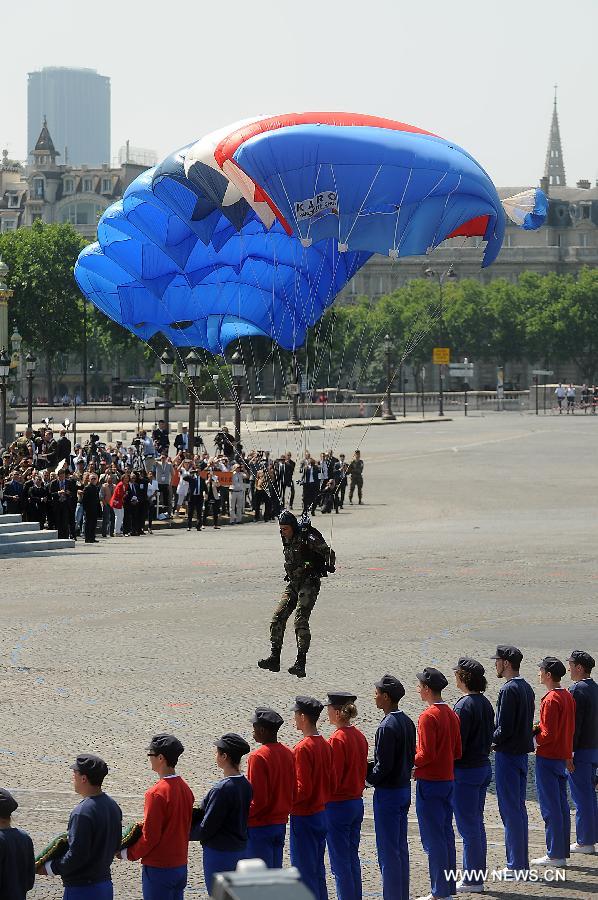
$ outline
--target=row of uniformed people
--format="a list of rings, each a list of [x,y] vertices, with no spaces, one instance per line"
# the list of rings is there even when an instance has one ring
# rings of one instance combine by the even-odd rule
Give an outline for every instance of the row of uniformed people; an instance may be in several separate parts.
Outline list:
[[[294,707],[295,727],[304,736],[292,750],[277,740],[283,717],[270,708],[258,707],[253,718],[255,750],[238,734],[228,733],[216,742],[216,762],[223,776],[194,811],[192,791],[174,769],[184,747],[173,735],[155,735],[147,751],[159,780],[146,793],[142,837],[118,857],[142,861],[143,900],[182,900],[187,880],[188,837],[202,842],[205,881],[209,889],[215,873],[233,869],[241,858],[260,857],[271,867],[281,867],[288,819],[291,860],[317,899],[327,898],[324,857],[326,844],[339,900],[362,898],[359,846],[365,784],[375,787],[373,802],[377,849],[385,900],[409,900],[409,858],[407,828],[411,776],[416,779],[416,810],[422,844],[428,856],[431,888],[428,900],[484,890],[480,871],[486,869],[485,795],[492,776],[489,755],[494,748],[496,791],[506,839],[506,873],[529,869],[526,796],[528,754],[536,748],[536,779],[539,804],[546,827],[547,854],[533,864],[563,866],[570,852],[593,853],[598,839],[598,810],[595,787],[598,752],[598,686],[590,676],[595,661],[585,651],[573,651],[568,661],[573,684],[568,692],[559,684],[567,669],[557,658],[545,657],[539,665],[539,679],[548,690],[540,705],[539,723],[534,725],[534,692],[519,673],[522,655],[518,648],[500,645],[494,657],[497,676],[506,680],[499,692],[496,714],[484,694],[487,685],[482,664],[462,656],[455,667],[456,685],[464,694],[452,710],[441,698],[448,679],[431,666],[417,674],[420,696],[426,706],[416,726],[397,706],[406,692],[398,679],[387,674],[375,684],[375,705],[385,714],[376,732],[373,760],[368,763],[367,739],[352,722],[356,715],[355,694],[338,692],[328,694],[328,717],[335,730],[328,741],[318,733],[318,721],[325,705],[311,697],[298,697]],[[111,900],[110,862],[120,843],[121,809],[101,789],[108,766],[95,755],[78,756],[74,769],[74,787],[84,798],[69,820],[69,847],[62,857],[38,868],[38,874],[62,875],[66,900]],[[10,812],[17,804],[5,791],[0,794],[0,895],[7,900],[22,900],[32,883],[32,844],[24,833],[10,827]],[[445,874],[457,868],[452,815],[463,839],[463,880],[458,884]],[[570,819],[566,793],[567,771],[576,813],[577,843],[569,847]],[[241,760],[248,752],[247,778],[240,773]]]

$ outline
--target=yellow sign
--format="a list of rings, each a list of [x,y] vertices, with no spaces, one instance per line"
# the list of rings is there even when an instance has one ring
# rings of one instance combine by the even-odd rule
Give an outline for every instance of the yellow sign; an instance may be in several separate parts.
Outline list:
[[[450,364],[450,348],[436,347],[433,350],[433,364],[438,365],[446,365]]]

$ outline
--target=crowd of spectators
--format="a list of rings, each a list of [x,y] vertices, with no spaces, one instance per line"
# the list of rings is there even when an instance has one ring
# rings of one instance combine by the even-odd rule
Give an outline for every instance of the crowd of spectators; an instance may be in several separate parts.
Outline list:
[[[87,543],[98,543],[98,533],[103,537],[151,534],[156,520],[185,521],[188,528],[219,527],[224,515],[232,526],[246,521],[273,522],[284,507],[293,508],[297,486],[302,511],[336,513],[343,508],[348,484],[350,504],[356,490],[359,504],[362,500],[363,463],[357,450],[349,463],[344,454],[322,453],[316,461],[307,450],[302,460],[294,460],[291,451],[275,457],[267,450],[245,450],[224,427],[216,433],[212,453],[197,436],[192,447],[186,426],[172,441],[167,424],[161,420],[151,432],[141,429],[128,448],[119,440],[112,444],[102,443],[97,434],[91,434],[84,445],[71,442],[67,428],[62,426],[57,437],[49,424],[35,431],[29,429],[2,452],[0,472],[0,511],[21,515],[24,520],[58,532],[58,538],[77,538],[83,534]]]

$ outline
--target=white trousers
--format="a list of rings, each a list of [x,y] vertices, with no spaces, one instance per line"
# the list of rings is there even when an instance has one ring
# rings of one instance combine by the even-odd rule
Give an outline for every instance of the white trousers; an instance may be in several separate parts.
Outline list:
[[[244,506],[244,491],[233,491],[230,492],[230,523],[242,523],[242,518]]]
[[[119,509],[114,509],[115,519],[115,526],[114,530],[116,535],[122,533],[123,522],[124,518],[124,507]]]

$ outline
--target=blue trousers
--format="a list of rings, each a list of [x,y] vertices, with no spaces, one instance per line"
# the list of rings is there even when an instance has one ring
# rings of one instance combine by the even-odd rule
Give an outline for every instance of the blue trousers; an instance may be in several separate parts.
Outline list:
[[[464,872],[486,869],[487,843],[484,821],[484,809],[487,789],[492,779],[492,770],[489,761],[486,766],[473,768],[455,768],[454,801],[454,811],[457,828],[463,840],[463,859],[462,868]],[[463,878],[469,884],[480,884],[484,882],[479,877]]]
[[[113,885],[111,881],[106,881],[84,886],[65,886],[62,900],[113,900]]]
[[[142,865],[142,888],[143,900],[183,900],[184,892],[187,882],[187,866],[164,868]]]
[[[409,900],[409,854],[407,838],[408,815],[411,799],[411,787],[401,788],[376,788],[373,797],[373,807],[378,861],[382,877],[383,895],[384,900]]]
[[[263,860],[268,868],[281,869],[283,864],[283,855],[286,833],[286,825],[268,825],[248,828],[248,843],[245,855],[248,859],[257,858]]]
[[[575,772],[568,775],[572,800],[576,808],[576,835],[577,843],[581,845],[592,845],[598,843],[598,806],[596,790],[598,761],[598,749],[577,749],[574,754]]]
[[[317,900],[327,900],[328,896],[324,861],[326,842],[326,819],[324,811],[309,816],[291,815],[290,820],[290,852],[291,864],[299,870],[302,880],[306,886],[314,895]]]
[[[207,893],[212,894],[212,882],[214,875],[223,872],[235,871],[238,862],[246,857],[246,850],[242,849],[229,851],[223,851],[203,846],[203,865],[204,877]]]
[[[448,873],[456,870],[456,849],[452,822],[454,785],[454,781],[433,781],[418,778],[416,789],[416,809],[422,845],[427,855],[432,895],[441,898],[451,897],[456,891],[456,884],[454,876],[449,878]]]
[[[359,857],[360,832],[364,814],[363,800],[360,798],[328,803],[325,808],[327,832],[326,839],[331,869],[335,879],[337,896],[338,900],[361,900],[362,894],[361,867]]]
[[[535,772],[537,793],[540,809],[545,825],[545,830],[547,851],[549,858],[568,858],[570,854],[570,813],[567,796],[567,780],[565,760],[550,759],[536,755],[536,767]]]
[[[526,794],[528,763],[528,754],[512,754],[501,752],[495,752],[495,782],[499,811],[505,832],[506,862],[508,868],[516,870],[529,870],[528,819],[526,805]]]

